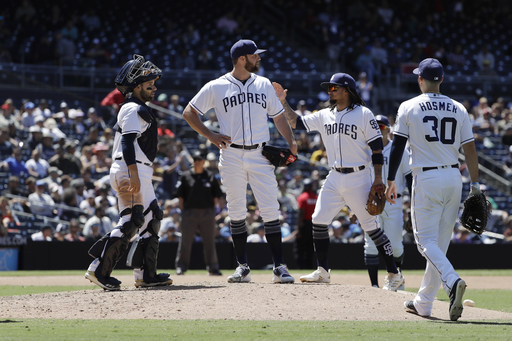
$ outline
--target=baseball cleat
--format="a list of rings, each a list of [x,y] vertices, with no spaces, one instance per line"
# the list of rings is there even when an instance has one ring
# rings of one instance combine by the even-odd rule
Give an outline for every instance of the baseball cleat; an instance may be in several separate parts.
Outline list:
[[[228,277],[227,280],[230,283],[246,283],[251,281],[250,269],[248,265],[246,264],[239,264],[239,265],[236,269],[234,274]]]
[[[463,304],[462,299],[466,289],[466,282],[460,278],[455,281],[455,283],[451,290],[449,297],[450,297],[449,315],[451,321],[457,321],[460,317],[462,313],[463,309]]]
[[[326,271],[323,267],[319,266],[318,266],[317,270],[316,270],[310,274],[303,276],[300,277],[301,282],[306,282],[325,283],[329,283],[331,282],[330,275],[330,271]]]
[[[407,312],[413,313],[420,316],[424,317],[428,317],[430,315],[420,315],[416,309],[414,305],[414,301],[410,300],[411,301],[405,301],[404,304],[405,307]]]
[[[108,291],[116,291],[120,290],[120,287],[121,281],[120,281],[113,277],[104,278],[100,280],[100,279],[96,277],[95,273],[92,271],[87,271],[85,275],[85,278],[89,280],[93,283],[99,286],[105,290]]]
[[[385,283],[383,287],[384,290],[394,291],[396,292],[400,286],[404,283],[405,283],[405,280],[400,271],[396,274],[392,273],[388,273],[385,279]]]
[[[150,287],[163,286],[172,285],[173,281],[173,280],[168,277],[171,276],[167,273],[160,273],[162,274],[158,274],[148,283],[145,282],[144,279],[139,279],[135,280],[135,284],[134,282],[135,287]]]
[[[289,273],[287,267],[283,264],[273,269],[273,273],[272,282],[275,283],[294,283],[294,279]]]

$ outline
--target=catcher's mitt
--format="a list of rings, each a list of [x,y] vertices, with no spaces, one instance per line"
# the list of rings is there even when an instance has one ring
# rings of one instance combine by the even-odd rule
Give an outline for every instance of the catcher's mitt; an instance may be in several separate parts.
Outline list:
[[[276,167],[282,167],[287,166],[297,160],[297,156],[292,153],[290,149],[284,148],[279,148],[267,145],[263,147],[262,153],[270,162],[272,164]]]
[[[488,200],[486,198],[485,194],[480,192],[480,193],[471,195],[471,193],[468,197],[464,202],[463,212],[461,216],[460,221],[463,227],[475,234],[481,235],[485,230],[490,213],[488,207],[490,207]]]
[[[380,215],[383,211],[385,206],[386,200],[384,192],[386,188],[384,184],[376,184],[378,185],[373,185],[370,191],[369,196],[367,201],[367,205],[366,209],[370,215]],[[378,196],[377,193],[381,193],[381,197]]]

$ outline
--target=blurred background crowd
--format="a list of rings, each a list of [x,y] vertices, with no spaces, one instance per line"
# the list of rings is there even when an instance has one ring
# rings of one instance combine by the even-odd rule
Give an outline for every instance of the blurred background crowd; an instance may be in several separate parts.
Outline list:
[[[485,91],[473,81],[510,79],[512,68],[510,43],[512,39],[512,7],[505,1],[370,1],[347,4],[328,0],[239,2],[229,1],[219,4],[203,1],[179,5],[141,4],[130,0],[122,5],[94,0],[78,5],[56,0],[42,3],[24,0],[6,4],[0,10],[0,64],[2,68],[23,66],[92,68],[114,74],[134,53],[141,53],[165,72],[154,103],[159,117],[159,152],[154,164],[154,186],[165,215],[161,232],[161,242],[177,242],[180,236],[180,211],[176,188],[180,175],[192,167],[194,150],[203,154],[207,170],[218,176],[218,150],[190,130],[179,116],[195,91],[178,81],[176,70],[230,71],[229,47],[241,37],[255,40],[259,47],[269,49],[263,57],[261,74],[266,76],[326,73],[347,72],[357,80],[360,94],[374,112],[386,115],[393,125],[398,103],[385,104],[376,94],[394,74],[407,77],[420,60],[430,56],[439,59],[445,67],[447,78],[441,89],[448,95],[455,92],[470,114],[481,163],[487,168],[480,181],[490,200],[493,210],[487,229],[497,235],[478,237],[455,225],[453,243],[499,243],[512,241],[512,200],[509,195],[512,172],[512,95],[506,81]],[[83,100],[85,96],[70,96],[67,90],[59,89],[43,97],[36,92],[19,89],[10,96],[0,96],[0,208],[2,216],[0,236],[29,237],[34,240],[73,241],[96,240],[115,226],[119,217],[115,194],[110,187],[108,175],[114,134],[113,127],[122,97],[113,87],[113,77],[105,79],[108,89],[95,101]],[[277,169],[283,241],[296,241],[298,226],[307,217],[308,203],[301,194],[316,195],[329,170],[324,147],[318,134],[296,131],[300,160],[290,167]],[[363,243],[362,231],[349,209],[344,208],[330,226],[331,241],[343,243]],[[291,82],[290,103],[302,116],[326,107],[326,94],[315,90],[306,93],[292,92],[299,83]],[[247,223],[251,242],[265,242],[257,203],[248,187],[247,196],[248,208]],[[217,242],[230,242],[229,220],[223,196],[216,207]],[[205,124],[213,130],[218,129],[215,112],[204,116]],[[450,88],[450,76],[471,79],[463,86]],[[463,198],[469,192],[469,178],[462,158],[460,170],[465,178]],[[271,120],[272,144],[283,144]],[[410,202],[405,192],[403,210],[406,219]],[[14,74],[0,73],[6,85]],[[404,241],[414,243],[412,236],[404,232]],[[0,83],[4,94],[14,90]],[[412,93],[419,93],[414,80]]]

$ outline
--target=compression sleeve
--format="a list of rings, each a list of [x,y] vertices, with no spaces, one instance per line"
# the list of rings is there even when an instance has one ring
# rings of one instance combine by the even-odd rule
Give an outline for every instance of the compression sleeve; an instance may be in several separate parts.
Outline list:
[[[412,181],[413,183],[412,173],[410,173],[405,176],[407,187],[409,191],[409,194],[412,195]]]
[[[123,157],[127,166],[131,165],[136,163],[135,153],[134,142],[137,135],[137,133],[130,133],[128,134],[123,134],[121,138],[121,145],[122,149]]]
[[[404,151],[407,142],[407,138],[399,135],[394,135],[394,137],[391,148],[390,153],[389,167],[388,176],[387,180],[394,181],[395,179],[396,173],[400,165],[402,159],[402,155]]]
[[[374,151],[382,150],[383,148],[383,143],[382,138],[377,138],[369,143],[370,148]]]
[[[297,117],[296,126],[295,130],[307,130],[307,129],[304,124],[302,118],[303,117]]]

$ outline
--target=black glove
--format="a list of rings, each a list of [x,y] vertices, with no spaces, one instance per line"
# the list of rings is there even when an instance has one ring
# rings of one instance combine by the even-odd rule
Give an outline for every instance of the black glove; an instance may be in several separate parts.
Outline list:
[[[276,167],[282,167],[287,166],[297,160],[297,156],[292,153],[290,149],[286,148],[279,148],[267,145],[263,147],[262,153],[270,162],[272,164]]]
[[[464,202],[464,206],[460,221],[463,227],[475,234],[481,235],[485,230],[490,213],[488,200],[486,198],[485,194],[478,190],[468,196],[468,197]]]

